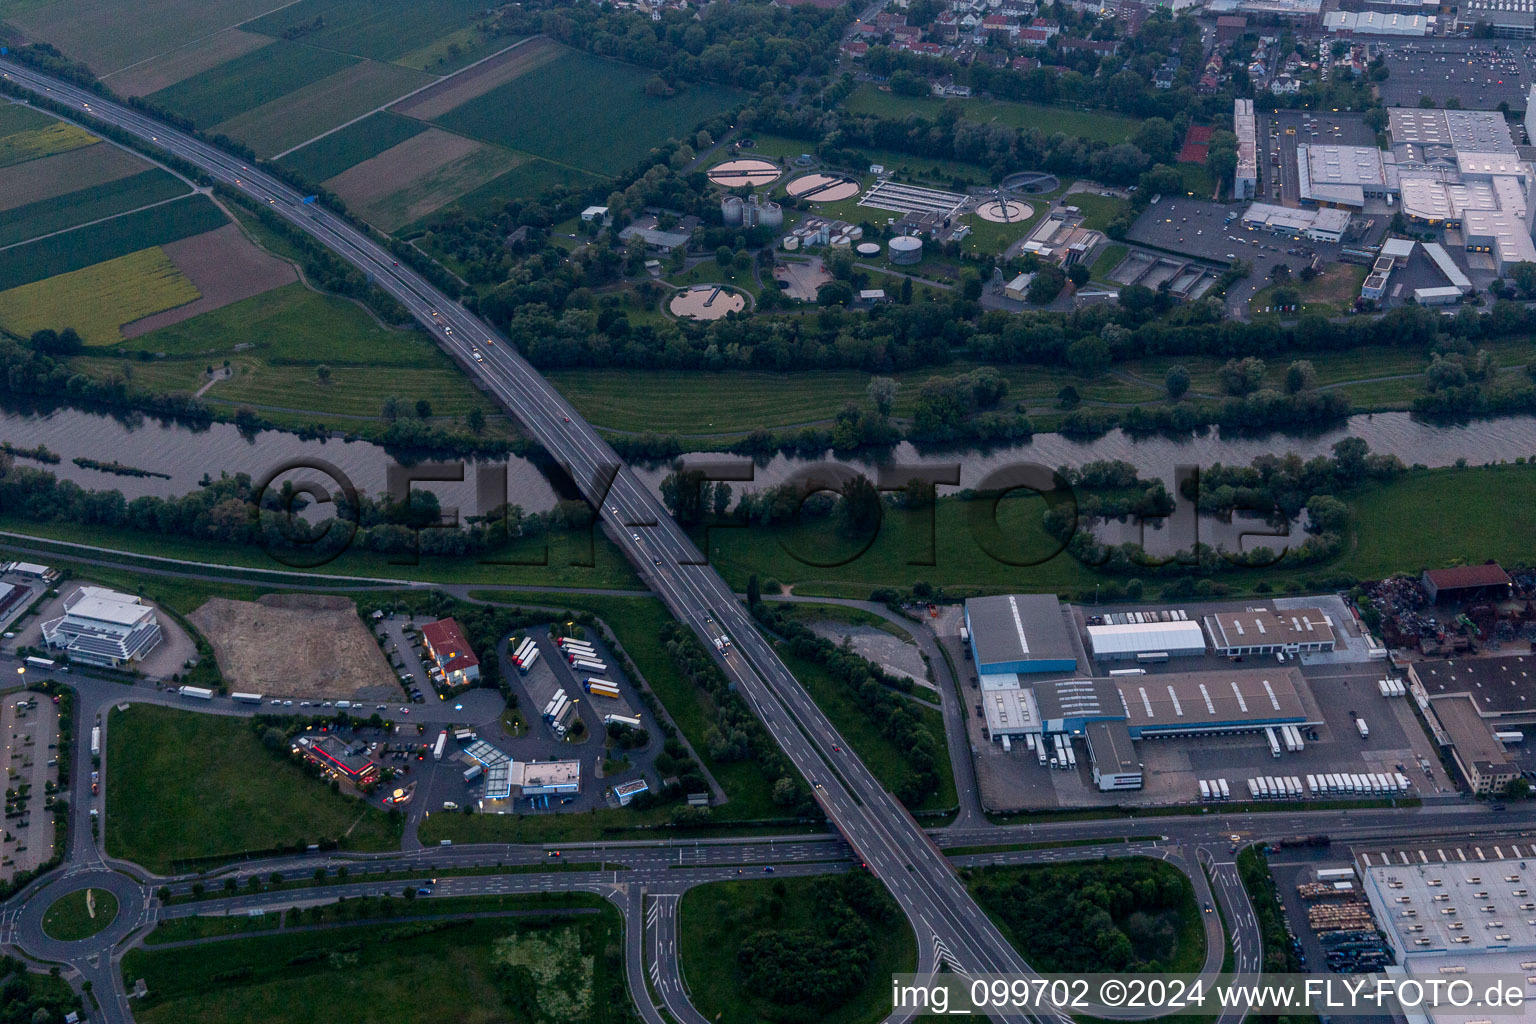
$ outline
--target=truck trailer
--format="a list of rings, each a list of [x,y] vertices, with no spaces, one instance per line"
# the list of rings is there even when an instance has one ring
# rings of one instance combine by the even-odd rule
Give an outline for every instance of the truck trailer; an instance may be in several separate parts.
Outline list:
[[[97,726],[92,728],[91,739],[91,753],[93,757],[100,755],[100,727]]]
[[[1273,727],[1266,727],[1265,733],[1272,757],[1277,758],[1281,757],[1281,745]]]
[[[526,674],[537,661],[540,655],[540,650],[536,647],[531,648],[526,657],[517,663],[520,673]]]
[[[1357,718],[1355,722],[1358,733],[1362,739],[1369,737],[1369,728],[1367,722],[1362,718]]]
[[[261,704],[265,697],[260,693],[234,692],[230,694],[231,700],[238,702],[252,704]]]
[[[441,761],[445,752],[448,735],[447,729],[440,731],[433,748],[433,756],[435,761]]]
[[[201,700],[210,700],[213,696],[213,691],[204,687],[184,686],[179,687],[178,692],[182,697]]]
[[[572,660],[571,664],[574,669],[590,672],[605,673],[608,667],[604,662],[598,660],[578,657]]]

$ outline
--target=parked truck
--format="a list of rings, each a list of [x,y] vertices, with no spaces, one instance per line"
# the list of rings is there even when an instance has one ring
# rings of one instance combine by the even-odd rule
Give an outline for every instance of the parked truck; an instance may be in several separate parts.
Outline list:
[[[213,691],[204,687],[184,686],[179,687],[178,692],[182,697],[208,701],[213,697]]]
[[[1362,718],[1357,718],[1355,722],[1358,733],[1362,739],[1369,737],[1369,728],[1367,722]]]
[[[1226,780],[1223,778],[1217,780],[1220,791],[1220,795],[1223,800],[1230,799],[1230,788]]]
[[[448,731],[445,729],[439,733],[433,748],[433,756],[435,761],[441,761],[444,754],[448,737]]]
[[[54,659],[35,656],[29,656],[25,658],[25,663],[27,667],[43,670],[52,670],[56,668],[57,664]]]
[[[1266,727],[1265,733],[1272,757],[1277,758],[1281,757],[1281,746],[1273,727]]]
[[[263,694],[243,692],[234,692],[230,694],[231,700],[242,703],[255,704],[261,704],[264,699]],[[340,702],[345,703],[350,706],[348,702]]]
[[[91,755],[94,757],[100,755],[100,727],[98,726],[92,728],[91,741]]]

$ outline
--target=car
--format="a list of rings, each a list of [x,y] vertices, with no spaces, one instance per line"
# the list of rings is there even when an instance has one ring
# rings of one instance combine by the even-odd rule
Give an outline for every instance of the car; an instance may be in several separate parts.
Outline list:
[[[386,706],[382,704],[378,704],[380,705],[376,705],[376,710],[381,710],[379,711],[385,710]]]
[[[393,266],[397,267],[400,265],[398,261],[392,261]]]
[[[483,355],[476,348],[473,352],[473,357],[476,362],[483,362]]]
[[[571,421],[569,416],[563,416],[562,418],[565,423],[570,423]]]
[[[274,698],[275,699],[271,699],[269,703],[272,705],[281,706],[283,700]]]
[[[641,540],[638,533],[631,533],[632,540],[637,541]]]
[[[300,702],[299,707],[307,707],[311,706],[311,702],[306,700]]]
[[[1204,905],[1204,912],[1208,914],[1212,913],[1213,909],[1210,903],[1206,902]]]
[[[551,851],[547,851],[546,856],[549,857],[560,857],[561,855],[560,850],[553,850]]]
[[[833,748],[834,752],[841,752],[841,747],[835,744]]]
[[[764,867],[764,873],[774,873],[775,869],[772,865],[768,865]]]
[[[462,711],[463,707],[462,703],[457,703],[453,706],[455,711]]]
[[[610,506],[609,509],[610,514],[617,516],[619,514],[618,510],[616,506]]]
[[[398,709],[401,714],[408,715],[410,712],[409,708],[403,706]]]
[[[283,706],[288,707],[293,706],[293,701],[291,699],[283,701]]]

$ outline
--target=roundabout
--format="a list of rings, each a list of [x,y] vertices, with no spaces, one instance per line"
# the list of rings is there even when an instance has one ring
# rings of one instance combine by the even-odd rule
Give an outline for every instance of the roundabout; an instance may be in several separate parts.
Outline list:
[[[57,941],[81,941],[102,932],[114,922],[119,912],[119,904],[115,895],[108,889],[83,888],[75,890],[55,900],[44,914],[42,926],[45,935]]]
[[[15,943],[37,959],[59,962],[77,961],[111,948],[124,939],[142,918],[147,898],[142,887],[128,876],[102,867],[59,877],[31,892],[16,917]]]

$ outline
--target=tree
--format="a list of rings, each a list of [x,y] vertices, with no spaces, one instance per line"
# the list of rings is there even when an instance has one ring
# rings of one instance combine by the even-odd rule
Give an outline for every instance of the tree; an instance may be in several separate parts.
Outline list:
[[[1218,380],[1224,392],[1230,395],[1241,397],[1257,391],[1262,384],[1266,368],[1264,361],[1253,356],[1229,360],[1218,372]]]
[[[730,267],[734,259],[734,253],[730,247],[725,245],[721,245],[717,249],[714,256],[716,262],[719,267],[724,268]]]
[[[1165,385],[1169,398],[1176,401],[1183,397],[1189,390],[1191,383],[1190,373],[1182,364],[1177,364],[1169,368],[1165,376]]]
[[[1296,360],[1291,363],[1287,369],[1284,382],[1284,389],[1287,394],[1295,395],[1311,389],[1317,385],[1317,373],[1312,363],[1307,360]]]
[[[466,417],[466,424],[471,431],[476,434],[482,433],[486,425],[486,419],[484,413],[478,406],[470,410]]]
[[[1066,354],[1068,365],[1081,376],[1090,377],[1098,376],[1107,370],[1112,360],[1112,353],[1109,343],[1100,336],[1090,335],[1077,339],[1068,346]]]
[[[1081,396],[1075,387],[1071,385],[1065,385],[1058,391],[1057,400],[1058,407],[1067,410],[1076,409],[1081,403]]]
[[[866,396],[874,406],[881,417],[888,417],[892,410],[894,402],[900,386],[898,382],[891,378],[882,376],[873,376],[869,381],[866,387]]]
[[[842,490],[841,511],[844,524],[852,534],[861,535],[871,532],[879,526],[883,510],[880,494],[872,481],[860,474],[855,474],[847,480]]]
[[[706,490],[711,486],[701,469],[680,469],[665,476],[659,488],[664,503],[677,521],[683,526],[693,526],[703,521],[707,504]]]
[[[746,589],[746,602],[749,609],[753,607],[761,602],[761,590],[758,577],[755,573],[750,575]]]
[[[1166,161],[1171,157],[1178,140],[1172,125],[1161,117],[1152,117],[1141,122],[1132,138],[1133,144],[1155,162]]]
[[[823,306],[847,306],[853,301],[853,288],[847,282],[834,280],[823,284],[818,288],[817,297],[818,303]]]
[[[1067,275],[1069,280],[1075,288],[1080,288],[1090,280],[1091,274],[1089,268],[1081,263],[1074,263],[1068,268]]]
[[[332,374],[331,368],[325,364],[321,364],[316,367],[316,376],[320,383],[327,383],[331,380]]]
[[[775,804],[782,807],[787,807],[796,803],[799,797],[798,788],[793,779],[789,777],[781,777],[775,782],[772,792],[772,799]]]
[[[900,288],[898,301],[904,305],[910,305],[912,300],[913,286],[910,278],[903,278]]]
[[[424,420],[429,419],[432,415],[432,407],[429,401],[425,399],[419,399],[415,404],[415,411],[417,417]]]
[[[1053,301],[1060,293],[1066,282],[1065,274],[1057,266],[1051,265],[1039,269],[1030,283],[1026,295],[1028,302],[1035,305],[1044,305]]]
[[[750,252],[743,250],[735,254],[733,261],[733,267],[736,272],[744,274],[748,272],[752,269],[753,259]]]

